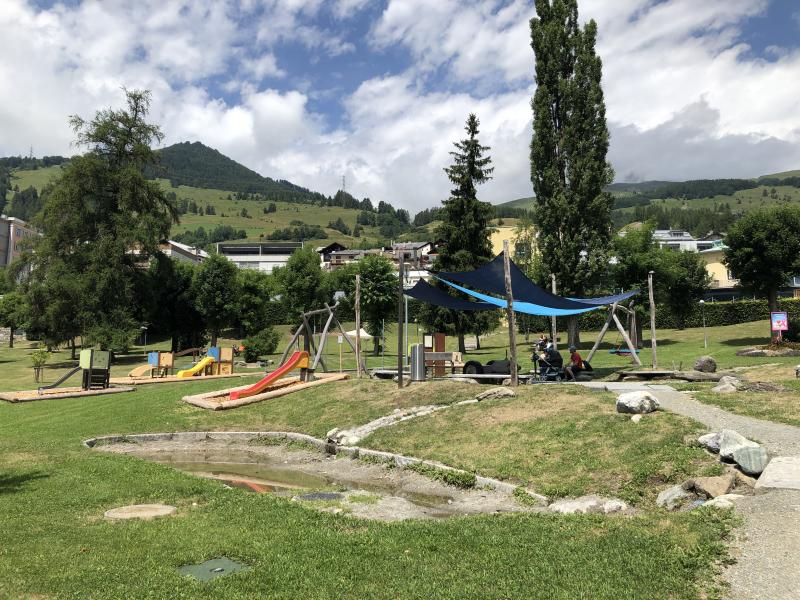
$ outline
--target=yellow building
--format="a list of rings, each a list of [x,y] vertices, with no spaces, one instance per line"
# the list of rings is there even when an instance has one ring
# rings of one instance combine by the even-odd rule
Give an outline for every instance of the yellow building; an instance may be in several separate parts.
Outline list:
[[[503,241],[508,240],[513,254],[516,235],[515,237],[515,228],[511,226],[501,226],[495,228],[495,231],[491,234],[490,239],[492,246],[493,254],[496,255],[503,251]]]
[[[711,290],[720,289],[729,289],[733,288],[739,284],[739,280],[734,278],[732,274],[724,262],[724,251],[727,247],[720,241],[710,249],[699,251],[699,255],[706,264],[706,269],[712,280],[710,286]]]

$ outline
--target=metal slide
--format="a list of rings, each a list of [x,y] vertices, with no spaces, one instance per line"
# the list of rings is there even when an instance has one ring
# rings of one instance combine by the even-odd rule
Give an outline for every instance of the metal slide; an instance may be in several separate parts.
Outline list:
[[[70,378],[77,373],[83,369],[79,366],[74,368],[68,372],[55,382],[51,384],[46,385],[38,387],[38,392],[41,394],[43,390],[53,389],[57,387],[65,381]]]
[[[304,351],[295,351],[288,360],[275,370],[267,375],[261,380],[246,389],[240,390],[235,390],[230,393],[230,400],[235,400],[252,396],[260,393],[273,382],[282,377],[291,370],[298,368],[308,368],[309,364],[309,354]]]

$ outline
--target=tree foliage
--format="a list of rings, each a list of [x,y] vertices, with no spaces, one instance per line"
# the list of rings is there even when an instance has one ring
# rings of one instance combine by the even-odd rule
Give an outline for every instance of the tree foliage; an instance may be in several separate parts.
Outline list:
[[[210,342],[212,346],[216,345],[219,334],[223,329],[234,325],[238,314],[239,288],[237,278],[237,267],[226,258],[220,255],[213,255],[198,267],[194,275],[192,286],[192,293],[194,300],[194,308],[201,315],[210,335]]]
[[[29,309],[27,299],[24,294],[14,291],[4,294],[0,299],[0,326],[10,328],[9,343],[9,348],[13,348],[14,340],[14,331],[26,327],[29,317]]]
[[[324,274],[321,267],[319,254],[312,248],[305,248],[294,251],[285,267],[275,270],[278,287],[282,296],[281,300],[290,319],[296,318],[301,312],[305,312],[322,307],[323,303],[329,300],[324,282]]]
[[[533,135],[531,145],[531,174],[537,207],[534,214],[540,234],[539,245],[545,272],[556,274],[561,294],[581,297],[596,287],[607,268],[608,249],[612,234],[611,211],[613,199],[603,188],[613,181],[613,173],[606,160],[609,142],[601,80],[602,62],[595,52],[597,25],[592,19],[582,28],[578,24],[577,0],[536,0],[537,17],[530,21],[532,44],[535,55],[535,76],[537,85],[533,100]]]
[[[145,178],[144,171],[157,160],[150,145],[163,139],[159,128],[146,122],[151,96],[147,91],[126,90],[126,108],[100,110],[90,122],[74,115],[69,121],[75,131],[77,144],[88,148],[87,154],[72,158],[44,194],[44,207],[37,221],[46,235],[37,239],[35,251],[24,259],[33,266],[27,286],[33,328],[41,331],[51,343],[61,343],[80,333],[88,343],[124,351],[136,336],[142,315],[135,292],[144,273],[137,266],[157,252],[159,241],[167,236],[178,214],[158,184]]]
[[[739,279],[743,287],[767,298],[771,310],[777,310],[777,293],[800,268],[800,208],[789,206],[782,206],[748,214],[732,226],[726,237],[725,261],[735,277]]]
[[[378,341],[381,335],[384,321],[391,318],[397,306],[398,290],[398,278],[392,263],[388,258],[378,255],[367,255],[358,262],[358,271],[361,276],[361,313],[365,328],[369,334],[373,336],[373,353],[377,356],[379,346]]]
[[[492,258],[489,222],[493,215],[491,205],[477,200],[477,187],[490,179],[493,169],[488,152],[490,148],[481,144],[478,139],[480,121],[475,114],[470,114],[465,127],[467,138],[454,143],[456,150],[450,152],[454,162],[444,170],[453,185],[449,199],[445,200],[437,215],[441,221],[434,234],[445,243],[441,248],[435,265],[436,269],[446,271],[470,270],[478,267]],[[460,351],[465,352],[464,334],[471,331],[471,316],[461,312],[433,306],[425,306],[420,312],[420,320],[433,331],[448,331],[458,337]],[[445,289],[444,285],[437,282],[436,286]],[[453,293],[448,286],[446,292]]]

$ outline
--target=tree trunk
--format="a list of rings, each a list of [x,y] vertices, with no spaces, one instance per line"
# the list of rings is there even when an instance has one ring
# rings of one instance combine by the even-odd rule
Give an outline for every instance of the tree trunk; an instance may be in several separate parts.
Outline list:
[[[768,303],[770,312],[774,312],[779,310],[778,305],[778,293],[776,289],[773,289],[768,292]]]
[[[480,350],[481,349],[480,342],[480,336],[478,335],[475,336],[476,342],[476,350]]]
[[[572,315],[567,318],[567,326],[568,342],[568,346],[572,346],[579,347],[580,343],[580,331],[578,319],[578,315]]]
[[[214,329],[211,331],[210,346],[212,346],[213,347],[217,345],[218,334],[218,330]]]
[[[466,354],[465,341],[465,336],[463,332],[459,332],[458,335],[458,351],[463,354]]]
[[[14,346],[14,328],[10,326],[9,331],[9,348],[13,348]]]
[[[75,338],[73,337],[70,342],[71,346],[71,359],[73,360],[77,360],[76,351],[76,345]]]
[[[375,357],[379,356],[379,340],[381,339],[376,336],[374,337],[373,338],[373,356]]]

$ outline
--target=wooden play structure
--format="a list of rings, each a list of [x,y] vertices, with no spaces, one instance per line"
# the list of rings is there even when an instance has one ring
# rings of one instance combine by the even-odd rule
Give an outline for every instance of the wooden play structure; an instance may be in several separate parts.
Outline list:
[[[132,391],[133,387],[112,387],[110,380],[111,353],[107,351],[89,349],[85,349],[80,352],[78,366],[70,370],[52,384],[44,385],[35,390],[28,390],[0,393],[0,399],[12,402],[21,402],[44,399],[51,399],[98,395]],[[80,387],[59,387],[64,383],[80,373],[81,377]]]
[[[328,373],[323,354],[329,331],[333,324],[356,354],[357,360],[366,373],[366,369],[360,356],[343,329],[335,313],[338,303],[333,306],[325,305],[324,309],[301,313],[301,323],[293,335],[281,358],[279,367],[251,386],[245,386],[201,394],[186,396],[181,400],[193,405],[213,410],[232,408],[287,394],[318,385],[348,378],[346,373]],[[328,315],[320,338],[319,347],[315,342],[309,319],[318,314]],[[300,372],[298,377],[286,377],[289,372],[298,368]],[[295,345],[299,345],[302,337],[302,350],[292,350]],[[323,374],[316,374],[317,367],[322,366]]]
[[[166,377],[174,372],[174,364],[175,354],[171,352],[152,351],[148,353],[148,360],[147,364],[139,366],[133,369],[128,373],[128,377],[134,378],[143,376],[147,374],[150,377]]]
[[[639,351],[635,342],[637,338],[637,331],[636,316],[632,301],[627,308],[615,302],[609,306],[607,318],[599,333],[598,338],[585,360],[590,363],[592,358],[598,349],[612,322],[615,326],[625,343],[625,346],[620,345],[610,350],[611,353],[623,356],[630,356],[638,366],[643,366],[638,355]],[[617,309],[626,315],[626,322],[627,328],[623,325],[616,313]],[[630,334],[626,330],[630,330]]]

